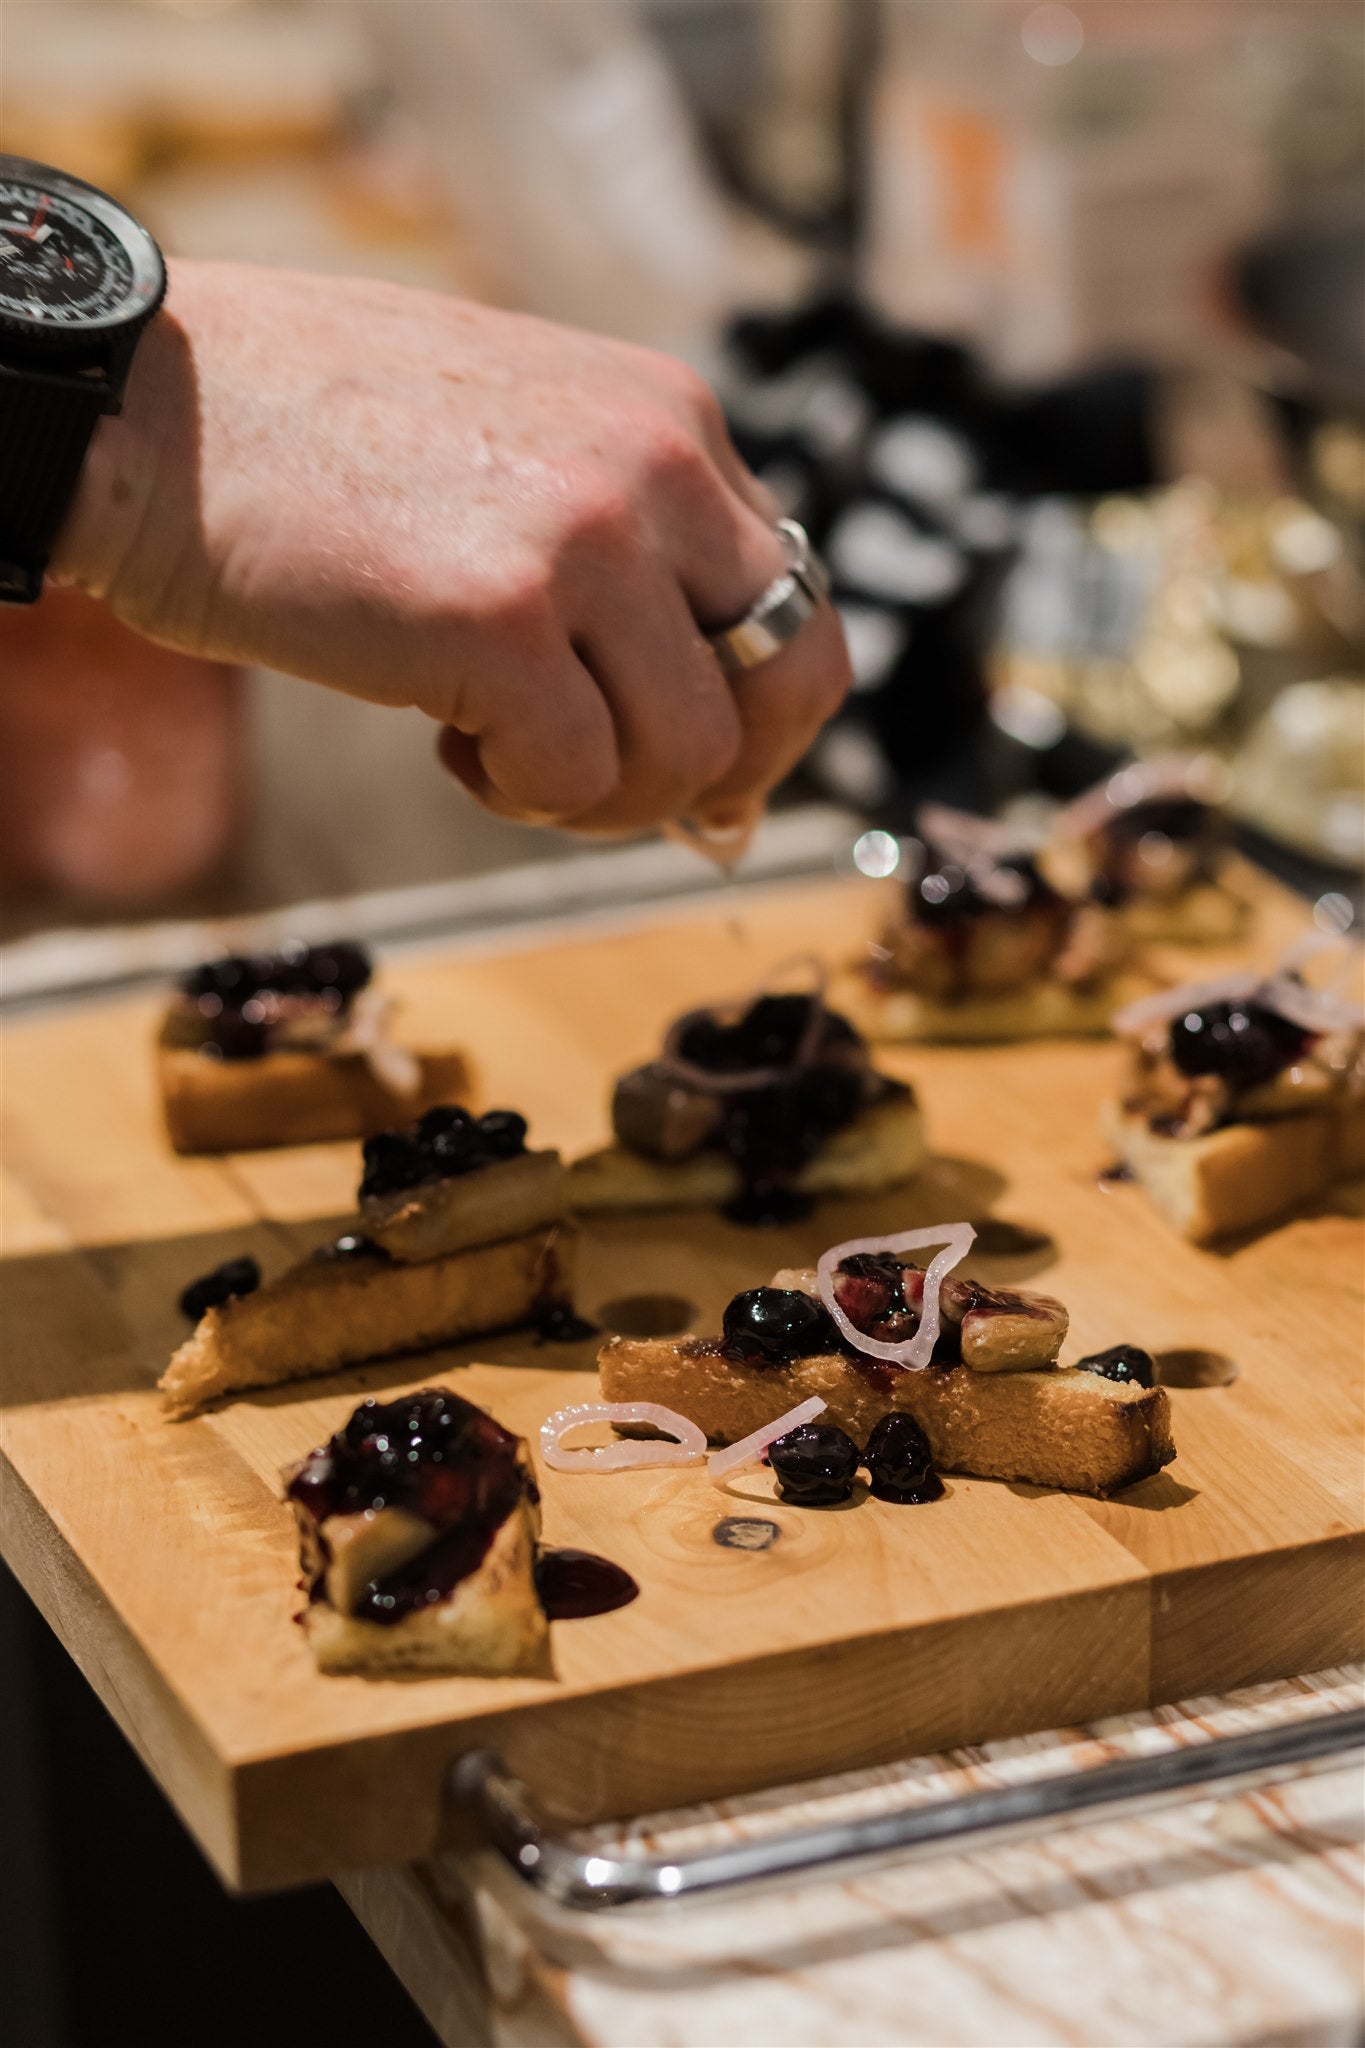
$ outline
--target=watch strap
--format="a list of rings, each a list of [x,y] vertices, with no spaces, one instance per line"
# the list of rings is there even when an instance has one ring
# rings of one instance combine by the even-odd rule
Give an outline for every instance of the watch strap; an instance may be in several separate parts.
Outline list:
[[[39,597],[50,550],[75,490],[82,463],[101,412],[108,408],[110,392],[106,377],[0,363],[0,602],[32,603]]]

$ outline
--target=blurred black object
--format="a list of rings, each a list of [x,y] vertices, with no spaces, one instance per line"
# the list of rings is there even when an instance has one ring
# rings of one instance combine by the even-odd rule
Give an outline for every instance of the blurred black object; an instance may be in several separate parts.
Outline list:
[[[727,397],[734,438],[749,464],[807,529],[828,562],[854,656],[856,695],[813,752],[805,772],[816,788],[893,825],[928,791],[986,809],[999,799],[986,706],[985,663],[997,629],[999,598],[1011,564],[1021,503],[1035,497],[1145,489],[1157,480],[1155,442],[1156,373],[1138,365],[1113,363],[1031,391],[1000,388],[958,342],[894,328],[848,293],[830,292],[791,312],[740,317],[729,328]]]
[[[1354,199],[1285,219],[1250,244],[1233,263],[1233,286],[1240,309],[1258,333],[1298,359],[1304,366],[1321,400],[1365,412],[1365,209]]]
[[[244,1900],[226,1894],[91,1688],[11,1575],[0,1565],[0,1734],[6,1766],[0,1812],[0,2039],[11,2048],[290,2048],[314,2042],[384,2044],[384,2048],[438,2048],[433,2034],[336,1892],[326,1885],[271,1898]]]

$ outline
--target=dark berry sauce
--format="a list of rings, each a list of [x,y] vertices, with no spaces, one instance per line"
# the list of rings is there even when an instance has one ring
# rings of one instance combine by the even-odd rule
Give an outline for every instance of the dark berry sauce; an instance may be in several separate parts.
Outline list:
[[[1141,887],[1141,840],[1152,838],[1169,841],[1183,856],[1183,871],[1189,882],[1210,880],[1215,872],[1225,833],[1217,810],[1196,798],[1176,795],[1149,798],[1119,810],[1105,820],[1091,842],[1098,867],[1092,891],[1095,899],[1112,905],[1124,902]]]
[[[210,1308],[222,1305],[231,1299],[248,1295],[256,1291],[262,1282],[258,1261],[247,1255],[223,1263],[185,1288],[178,1298],[178,1305],[182,1314],[196,1324]]]
[[[991,861],[991,869],[1014,878],[1008,901],[999,900],[984,891],[967,868],[938,856],[935,849],[926,842],[926,867],[907,887],[907,909],[912,921],[947,931],[986,915],[1015,914],[1041,907],[1064,913],[1067,907],[1063,898],[1049,885],[1030,856],[1022,852]]]
[[[638,1597],[639,1585],[623,1568],[600,1556],[573,1548],[543,1549],[537,1557],[534,1570],[537,1595],[548,1620],[553,1621],[592,1617],[624,1607]]]
[[[368,1138],[363,1145],[363,1175],[359,1191],[361,1201],[384,1196],[465,1174],[518,1155],[525,1150],[526,1122],[516,1111],[492,1110],[481,1117],[454,1105],[431,1108],[411,1127],[385,1131]]]
[[[1169,1035],[1169,1055],[1175,1067],[1189,1078],[1215,1074],[1236,1091],[1253,1088],[1271,1080],[1305,1054],[1314,1036],[1270,1009],[1246,998],[1203,1005],[1172,1020]]]
[[[204,963],[187,973],[178,984],[181,1002],[168,1030],[173,1042],[192,1044],[211,1056],[230,1060],[260,1057],[268,1050],[273,1025],[302,1004],[341,1016],[372,977],[372,960],[363,948],[347,941],[321,945],[288,944],[273,954],[228,957]]]
[[[517,1439],[476,1406],[441,1388],[432,1388],[387,1403],[365,1400],[326,1445],[312,1452],[287,1486],[287,1496],[318,1526],[329,1517],[399,1506],[423,1517],[440,1532],[425,1550],[395,1571],[365,1586],[353,1612],[360,1618],[387,1625],[446,1596],[480,1565],[498,1529],[533,1484],[517,1459]],[[319,1570],[312,1588],[313,1599],[322,1597],[323,1571]]]
[[[676,1056],[688,1066],[723,1079],[764,1069],[778,1069],[774,1079],[758,1087],[717,1089],[718,1123],[706,1143],[723,1151],[734,1163],[741,1181],[740,1192],[723,1211],[731,1221],[747,1225],[780,1225],[804,1218],[814,1204],[792,1184],[835,1132],[847,1126],[868,1102],[907,1092],[902,1085],[871,1074],[863,1041],[849,1022],[808,994],[777,994],[760,996],[732,1023],[710,1013],[698,1013],[677,1035]]]
[[[1119,1344],[1099,1353],[1089,1355],[1077,1361],[1077,1369],[1102,1376],[1119,1383],[1134,1383],[1150,1389],[1155,1385],[1155,1365],[1151,1354],[1137,1346]]]
[[[392,1256],[386,1248],[364,1234],[348,1232],[339,1236],[334,1240],[315,1249],[312,1256],[316,1261],[331,1263],[349,1263],[369,1260],[384,1263],[392,1263]]]

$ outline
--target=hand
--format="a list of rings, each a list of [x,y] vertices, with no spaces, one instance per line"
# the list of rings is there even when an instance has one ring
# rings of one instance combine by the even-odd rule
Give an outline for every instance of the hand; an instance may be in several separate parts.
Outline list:
[[[597,831],[628,831],[682,816],[719,829],[749,820],[845,695],[849,667],[835,615],[825,608],[773,662],[727,683],[701,633],[733,622],[785,565],[766,497],[731,447],[715,398],[701,379],[672,358],[528,318],[398,287],[235,266],[175,263],[167,305],[142,338],[120,416],[102,420],[53,561],[54,573],[107,599],[120,618],[152,638],[203,656],[268,665],[382,703],[417,706],[442,725],[441,758],[477,800],[497,814]]]

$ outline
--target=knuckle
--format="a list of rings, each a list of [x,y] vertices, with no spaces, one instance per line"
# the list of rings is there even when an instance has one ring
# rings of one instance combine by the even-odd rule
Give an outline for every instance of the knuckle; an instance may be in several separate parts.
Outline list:
[[[618,554],[632,550],[639,537],[640,524],[637,509],[628,490],[622,485],[610,480],[604,480],[583,492],[573,510],[569,523],[571,540],[575,545],[599,553]]]
[[[709,461],[698,439],[685,425],[666,414],[657,414],[652,417],[642,443],[642,458],[650,483],[669,489],[695,490],[708,476]]]
[[[551,648],[558,632],[553,582],[547,566],[535,560],[509,561],[470,592],[461,594],[458,605],[459,613],[500,646],[524,657],[544,656]]]

